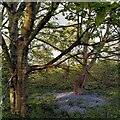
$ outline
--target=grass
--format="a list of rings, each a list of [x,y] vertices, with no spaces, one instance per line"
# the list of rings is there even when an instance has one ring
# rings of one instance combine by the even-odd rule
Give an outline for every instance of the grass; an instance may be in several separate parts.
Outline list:
[[[97,107],[93,108],[94,107],[86,108],[88,109],[88,113],[86,114],[82,114],[75,112],[69,114],[65,111],[63,111],[57,112],[56,109],[58,109],[58,108],[55,103],[55,98],[54,96],[50,94],[45,94],[48,93],[70,92],[73,90],[74,80],[76,74],[75,72],[71,72],[68,77],[68,80],[64,80],[63,76],[63,72],[61,70],[55,71],[51,70],[53,71],[45,72],[46,71],[41,72],[38,72],[34,73],[29,76],[29,90],[28,109],[28,113],[23,117],[19,116],[11,115],[9,111],[9,101],[8,96],[4,104],[3,109],[3,120],[8,119],[6,118],[19,119],[25,119],[25,120],[29,119],[50,118],[107,118],[113,118],[117,119],[120,118],[120,111],[118,108],[118,99],[119,95],[117,87],[105,88],[105,87],[87,91],[85,92],[92,93],[97,93],[103,96],[109,103],[110,101],[110,105],[108,105],[108,104],[101,107]],[[102,110],[102,112],[99,111]]]

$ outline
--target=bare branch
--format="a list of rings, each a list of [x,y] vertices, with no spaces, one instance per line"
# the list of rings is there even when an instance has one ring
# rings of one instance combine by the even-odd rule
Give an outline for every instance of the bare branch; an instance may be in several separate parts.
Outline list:
[[[112,59],[108,58],[110,59],[104,59],[107,60],[113,61],[120,62],[120,59],[114,59],[110,58]],[[102,60],[101,59],[101,61],[102,61]]]
[[[119,57],[120,53],[116,54],[113,54],[105,56],[102,56],[100,53],[98,57],[97,55],[97,58],[104,58],[104,59],[112,57],[118,57],[115,55],[118,55]]]
[[[91,61],[88,66],[88,69],[90,69],[94,64],[97,58],[98,53],[97,52],[94,56],[94,57]]]
[[[14,68],[12,63],[11,60],[8,50],[6,43],[2,35],[2,47],[4,54],[6,60],[7,60],[9,68],[12,70],[14,69],[12,68]]]
[[[12,8],[6,3],[8,2],[2,2],[2,5],[8,9],[8,10],[12,10]]]
[[[58,65],[59,65],[68,59],[73,57],[75,60],[81,64],[83,64],[75,57],[79,54],[81,53],[79,53],[75,55],[68,54],[71,56],[69,57],[57,64]],[[61,52],[63,52],[63,50],[61,50],[58,48],[47,42],[41,39],[37,38],[34,38],[41,41],[42,42],[47,43],[45,44],[49,45],[55,49]]]
[[[8,18],[2,25],[3,28],[5,25],[9,20]]]
[[[90,28],[91,26],[87,28],[82,34],[79,38],[79,40],[75,41],[69,48],[65,50],[58,56],[52,60],[48,63],[45,65],[52,65],[54,63],[63,56],[69,52],[75,47],[78,45],[83,45],[82,41],[81,43],[80,40],[84,35]]]
[[[34,38],[48,45],[61,52],[63,51],[58,48],[47,42],[39,38],[35,38],[37,37]]]
[[[45,25],[50,19],[57,8],[59,4],[57,1],[56,3],[52,3],[52,7],[50,11],[48,11],[47,15],[40,21],[34,31],[30,36],[28,39],[27,44],[28,46],[30,43],[35,37],[42,28],[44,28]]]
[[[10,40],[12,39],[3,32],[1,33]]]
[[[64,28],[77,26],[79,24],[73,24],[71,25],[64,25],[52,27],[53,26],[46,26],[43,28],[48,28],[55,29]]]
[[[32,71],[39,70],[41,70],[49,68],[55,68],[57,66],[53,65],[32,65],[34,66],[29,66],[27,72],[27,74]]]
[[[21,2],[21,3],[16,13],[18,14],[16,16],[19,18],[22,14],[25,8],[26,7],[25,2]]]
[[[75,58],[75,56],[76,56],[81,53],[78,53],[74,55],[71,55],[58,63],[57,66],[58,66],[67,60],[71,58]]]

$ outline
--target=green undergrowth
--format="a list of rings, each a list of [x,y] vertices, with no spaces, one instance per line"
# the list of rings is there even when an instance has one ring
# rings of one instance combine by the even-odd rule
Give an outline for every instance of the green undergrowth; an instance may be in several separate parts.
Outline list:
[[[57,112],[56,109],[58,109],[58,106],[56,106],[55,101],[55,97],[51,94],[46,94],[42,92],[45,91],[49,93],[51,92],[46,90],[46,86],[44,89],[44,86],[41,90],[41,92],[38,92],[38,90],[36,90],[37,92],[37,93],[31,90],[30,89],[31,94],[28,99],[28,108],[27,106],[28,111],[26,115],[27,116],[21,117],[22,116],[11,115],[9,111],[9,99],[6,100],[3,111],[3,120],[8,119],[6,118],[18,119],[22,118],[26,120],[32,119],[49,118],[107,118],[113,118],[117,119],[120,118],[120,110],[118,104],[119,106],[118,96],[119,94],[116,88],[110,89],[98,89],[91,91],[91,93],[98,93],[99,95],[103,95],[103,97],[111,104],[107,104],[103,106],[99,107],[87,107],[88,114],[81,114],[77,112],[74,112],[69,114],[65,111]],[[33,88],[36,89],[37,89],[39,89],[34,86]],[[36,97],[40,97],[39,99]],[[63,92],[62,90],[61,92]],[[48,90],[48,87],[47,89]]]
[[[109,104],[103,105],[104,106],[94,107],[88,107],[86,108],[88,112],[86,113],[88,114],[81,114],[77,112],[73,112],[69,114],[65,111],[63,111],[57,112],[56,109],[58,109],[58,106],[56,106],[55,101],[55,97],[52,95],[41,95],[41,97],[38,101],[38,99],[35,99],[35,96],[31,97],[28,101],[28,108],[27,106],[28,111],[26,115],[27,116],[22,117],[22,116],[11,115],[9,111],[9,103],[7,98],[7,102],[4,103],[6,103],[3,110],[3,120],[6,120],[7,118],[18,119],[22,119],[20,118],[27,120],[32,119],[49,118],[107,118],[105,119],[111,118],[115,118],[117,120],[119,117],[120,119],[120,109],[118,107],[119,102],[118,99],[118,94],[104,94],[104,98],[105,96],[107,101],[108,99]],[[97,91],[99,95],[100,89],[99,92]],[[106,98],[108,97],[109,99]]]
[[[93,118],[105,118],[105,120],[112,118],[118,120],[119,120],[120,116],[120,109],[119,100],[120,96],[118,88],[118,81],[116,78],[116,76],[111,78],[110,77],[107,73],[107,71],[105,71],[107,76],[104,78],[103,76],[100,78],[101,77],[99,76],[104,74],[99,70],[95,70],[98,71],[98,75],[99,77],[96,76],[97,74],[93,74],[97,79],[99,81],[96,81],[89,76],[88,77],[84,84],[90,90],[85,90],[85,93],[96,93],[99,95],[103,96],[104,99],[109,103],[99,107],[88,107],[86,108],[88,112],[85,114],[81,114],[77,112],[74,112],[69,114],[65,111],[63,111],[57,112],[58,106],[56,106],[55,101],[55,95],[54,97],[52,93],[56,93],[69,92],[73,91],[74,83],[74,81],[78,76],[79,71],[76,67],[75,69],[71,69],[68,76],[65,77],[64,71],[60,69],[54,70],[45,70],[38,72],[33,72],[29,77],[29,94],[27,103],[28,103],[27,109],[27,113],[24,117],[20,116],[12,115],[10,113],[9,99],[9,95],[7,95],[7,97],[5,101],[3,106],[2,119],[5,120],[9,118],[14,119],[23,119],[27,120],[31,119],[52,118],[84,118],[88,119]],[[93,70],[91,70],[91,73],[93,73]],[[104,80],[107,79],[107,81]],[[98,85],[99,83],[100,87]]]

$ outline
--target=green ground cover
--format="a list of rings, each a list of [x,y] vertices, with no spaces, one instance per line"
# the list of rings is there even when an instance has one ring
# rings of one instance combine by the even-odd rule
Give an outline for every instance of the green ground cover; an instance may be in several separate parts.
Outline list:
[[[74,80],[77,76],[79,72],[79,68],[74,68],[76,69],[72,69],[67,77],[67,79],[64,79],[64,71],[60,69],[54,70],[45,70],[40,72],[36,72],[32,73],[29,77],[29,87],[28,106],[28,112],[22,119],[32,119],[37,118],[35,119],[46,118],[107,118],[105,119],[114,118],[118,120],[120,117],[119,101],[120,95],[118,91],[118,80],[116,76],[115,78],[116,73],[114,73],[113,69],[116,69],[114,68],[112,69],[113,73],[109,74],[108,73],[112,71],[103,70],[105,77],[102,76],[102,71],[98,70],[96,72],[101,71],[97,74],[99,77],[98,81],[93,80],[89,75],[87,81],[83,85],[90,89],[88,90],[84,90],[84,93],[96,93],[104,97],[106,101],[110,103],[110,105],[106,104],[102,106],[96,107],[87,107],[88,112],[86,113],[88,114],[81,114],[77,112],[74,112],[70,114],[64,111],[58,112],[55,110],[59,107],[56,105],[54,93],[60,93],[71,92],[73,91],[74,81]],[[3,116],[3,120],[7,119],[8,118],[17,119],[21,119],[21,117],[21,116],[10,115],[9,99],[9,95],[8,95],[3,106],[3,110],[2,114]],[[95,70],[94,70],[96,66],[91,70],[91,74],[93,71],[93,74],[96,78]],[[91,89],[96,87],[93,87],[98,85],[96,84],[100,84],[100,87],[95,88],[97,89]],[[103,111],[101,114],[99,111],[101,108]],[[111,74],[115,77],[110,78]],[[104,69],[100,67],[99,67],[100,69]],[[106,81],[104,80],[107,79]],[[3,91],[4,93],[4,88]]]

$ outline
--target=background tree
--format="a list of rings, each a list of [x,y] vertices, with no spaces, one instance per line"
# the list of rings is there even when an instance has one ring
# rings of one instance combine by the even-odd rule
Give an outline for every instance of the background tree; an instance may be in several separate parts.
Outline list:
[[[119,16],[118,15],[118,7],[117,3],[113,3],[112,5],[109,3],[103,3],[105,4],[97,3],[92,4],[90,3],[63,3],[62,5],[64,6],[65,10],[61,10],[63,14],[69,22],[69,20],[73,21],[67,26],[66,27],[70,27],[68,28],[66,30],[65,25],[60,27],[63,27],[56,32],[58,33],[54,32],[54,36],[61,40],[57,41],[53,36],[54,43],[58,44],[57,48],[53,46],[56,49],[61,52],[61,49],[66,49],[64,48],[68,46],[76,41],[80,42],[75,46],[74,47],[67,56],[67,57],[61,59],[63,59],[67,60],[67,58],[70,58],[71,54],[74,56],[74,60],[75,60],[80,63],[83,67],[80,73],[78,80],[76,80],[75,84],[75,94],[77,93],[79,85],[80,86],[82,86],[83,82],[85,79],[89,70],[94,64],[96,60],[98,60],[106,58],[112,56],[116,56],[113,52],[113,51],[117,53],[119,52],[115,50],[113,50],[113,46],[118,46],[119,42],[119,35],[118,30],[119,32],[118,20]],[[95,26],[94,26],[88,31],[86,31],[85,35],[79,41],[79,36],[80,36],[86,27],[86,29],[88,28],[90,24],[94,24],[95,22]],[[114,9],[115,10],[116,8],[116,12],[114,13],[116,17],[115,18],[111,20],[111,13],[110,11]],[[49,26],[49,27],[54,29],[56,27]],[[58,36],[56,35],[60,35],[60,39]],[[68,42],[68,45],[64,44]],[[117,21],[115,22],[113,24],[113,21]],[[114,43],[114,44],[111,43],[115,42]],[[81,45],[78,44],[80,43]],[[109,53],[108,51],[109,48]]]

